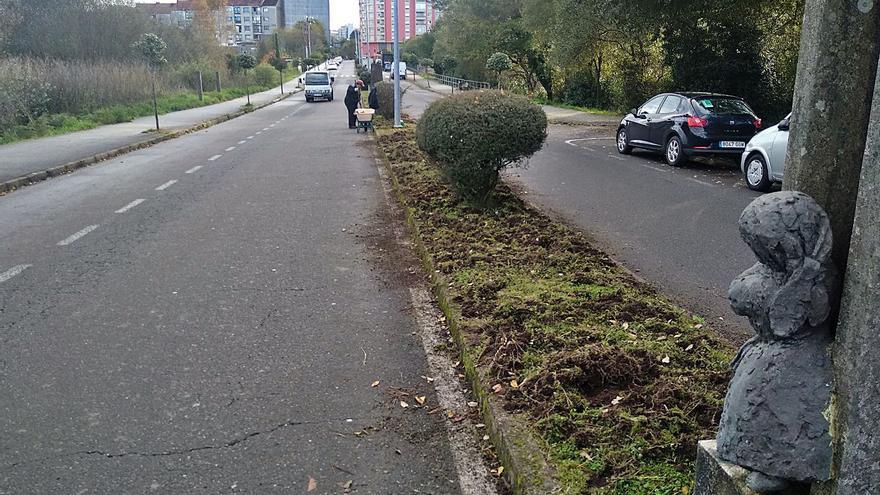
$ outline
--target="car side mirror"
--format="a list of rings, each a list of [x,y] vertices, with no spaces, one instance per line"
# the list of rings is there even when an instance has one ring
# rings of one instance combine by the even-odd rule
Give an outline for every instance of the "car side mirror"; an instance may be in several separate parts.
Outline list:
[[[789,131],[790,129],[790,120],[788,119],[784,119],[778,124],[777,128],[782,131]]]
[[[638,116],[638,112],[636,108],[633,108],[628,112],[634,116]]]

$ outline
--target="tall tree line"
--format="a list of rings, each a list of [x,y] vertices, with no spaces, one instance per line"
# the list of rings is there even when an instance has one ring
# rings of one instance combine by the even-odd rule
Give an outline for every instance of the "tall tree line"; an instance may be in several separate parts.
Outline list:
[[[433,59],[437,70],[475,79],[492,79],[485,66],[487,58],[496,52],[506,53],[514,63],[512,75],[522,91],[573,104],[609,108],[630,108],[654,93],[666,90],[699,90],[725,92],[742,96],[765,118],[780,118],[790,107],[796,67],[804,0],[691,0],[684,2],[661,0],[445,0],[443,16],[429,39],[431,46],[426,49],[424,41],[412,42],[412,51]]]

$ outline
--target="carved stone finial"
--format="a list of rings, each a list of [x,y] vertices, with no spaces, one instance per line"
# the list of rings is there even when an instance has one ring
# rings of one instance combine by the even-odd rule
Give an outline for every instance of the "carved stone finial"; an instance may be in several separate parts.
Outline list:
[[[732,365],[734,374],[726,397],[717,440],[719,457],[756,472],[750,477],[753,490],[784,480],[803,482],[830,479],[832,451],[826,410],[829,406],[832,382],[828,318],[839,294],[839,275],[830,259],[832,235],[828,217],[815,201],[804,193],[784,191],[759,197],[745,209],[739,220],[741,236],[754,252],[759,262],[731,282],[729,296],[734,313],[748,317],[757,334],[742,346]]]

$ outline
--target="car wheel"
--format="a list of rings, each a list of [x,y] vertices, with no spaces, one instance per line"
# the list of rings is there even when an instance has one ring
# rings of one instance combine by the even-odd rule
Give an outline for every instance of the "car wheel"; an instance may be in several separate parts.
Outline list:
[[[668,165],[675,167],[682,166],[687,160],[684,154],[680,138],[677,136],[672,136],[667,142],[665,150],[665,158]]]
[[[617,149],[619,153],[627,155],[631,153],[634,148],[628,144],[628,137],[625,128],[621,128],[617,134]]]
[[[306,97],[306,102],[310,103],[313,102],[313,99],[309,97]]]
[[[766,163],[763,157],[760,153],[754,153],[747,159],[745,172],[744,173],[746,182],[749,188],[756,191],[765,192],[769,191],[771,184]]]

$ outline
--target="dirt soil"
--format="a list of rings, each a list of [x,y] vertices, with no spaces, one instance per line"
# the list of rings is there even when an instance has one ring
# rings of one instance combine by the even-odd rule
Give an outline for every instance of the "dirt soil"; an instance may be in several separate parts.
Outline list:
[[[582,233],[526,205],[503,183],[495,193],[492,206],[480,209],[460,202],[415,144],[413,128],[382,133],[378,145],[386,155],[437,268],[449,283],[448,292],[457,308],[466,341],[483,374],[492,380],[485,387],[496,390],[508,411],[527,417],[543,440],[566,493],[639,494],[687,494],[691,490],[696,441],[714,436],[729,376],[728,365],[733,350],[703,324],[591,246]]]

